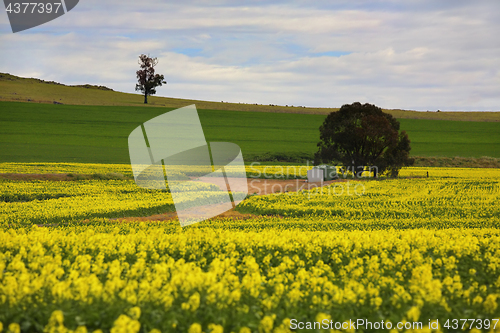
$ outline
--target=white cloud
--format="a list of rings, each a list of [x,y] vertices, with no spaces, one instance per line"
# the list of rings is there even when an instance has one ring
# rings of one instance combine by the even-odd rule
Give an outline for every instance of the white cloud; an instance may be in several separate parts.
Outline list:
[[[108,85],[117,90],[134,92],[138,54],[148,53],[159,58],[158,72],[164,74],[169,84],[158,89],[159,95],[187,98],[268,104],[279,104],[333,107],[357,101],[374,103],[382,107],[427,110],[500,110],[500,64],[500,42],[496,36],[500,28],[498,17],[500,2],[436,1],[353,1],[339,2],[317,1],[274,2],[252,1],[236,5],[231,1],[140,2],[87,0],[78,4],[70,13],[45,25],[13,35],[8,27],[6,15],[0,17],[0,71],[74,84],[85,83]],[[317,56],[327,52],[340,52],[341,56]]]

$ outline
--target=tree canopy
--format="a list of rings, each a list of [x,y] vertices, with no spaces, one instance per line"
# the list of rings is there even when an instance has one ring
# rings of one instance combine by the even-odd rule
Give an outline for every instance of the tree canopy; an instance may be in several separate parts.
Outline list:
[[[412,165],[414,160],[409,157],[410,141],[405,131],[399,132],[400,124],[392,115],[383,112],[381,108],[371,104],[356,103],[343,105],[338,111],[329,114],[320,128],[320,141],[317,145],[319,149],[315,156],[315,163],[321,163],[340,162],[359,177],[361,171],[368,167],[375,173],[375,177],[386,172],[393,176],[397,176],[400,169],[404,166]]]
[[[156,94],[156,87],[168,83],[164,80],[164,76],[159,74],[155,74],[155,70],[154,68],[158,63],[157,58],[152,58],[144,54],[142,54],[139,58],[140,69],[136,73],[138,81],[135,90],[140,91],[144,94],[144,103],[147,104],[147,96]]]

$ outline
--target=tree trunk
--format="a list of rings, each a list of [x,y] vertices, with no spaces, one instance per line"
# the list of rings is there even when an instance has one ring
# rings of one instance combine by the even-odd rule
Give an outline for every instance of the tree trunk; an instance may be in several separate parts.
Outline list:
[[[144,96],[144,104],[145,104],[149,103],[147,101],[147,93],[145,93]]]

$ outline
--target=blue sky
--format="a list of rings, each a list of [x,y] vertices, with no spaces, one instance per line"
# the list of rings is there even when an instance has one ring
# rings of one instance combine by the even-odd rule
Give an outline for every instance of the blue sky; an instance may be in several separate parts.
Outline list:
[[[336,107],[356,101],[372,103],[381,107],[420,110],[500,110],[500,1],[414,1],[221,1],[174,1],[82,0],[75,8],[64,16],[35,28],[12,34],[5,10],[0,15],[0,72],[57,81],[67,84],[92,84],[105,85],[119,91],[134,92],[138,57],[142,52],[159,58],[157,72],[164,74],[168,84],[157,89],[157,95],[162,96],[219,101],[323,107]]]

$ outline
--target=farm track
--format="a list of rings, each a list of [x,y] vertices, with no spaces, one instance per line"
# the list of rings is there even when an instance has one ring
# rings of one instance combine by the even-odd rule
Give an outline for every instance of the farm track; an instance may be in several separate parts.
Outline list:
[[[309,183],[304,179],[288,179],[284,180],[278,179],[270,179],[248,178],[248,193],[255,195],[266,195],[275,193],[294,192],[316,188],[329,185],[336,182],[344,182],[348,179],[342,179],[320,183]],[[20,181],[31,181],[35,180],[48,181],[74,181],[77,179],[72,174],[64,173],[44,174],[0,173],[0,179]],[[141,221],[167,221],[174,220],[178,217],[174,211],[161,214],[155,214],[150,216],[140,217],[135,216],[120,218],[111,218],[110,221],[122,222]],[[243,220],[260,217],[258,215],[252,214],[243,214],[237,211],[234,208],[211,219],[224,219]],[[38,224],[39,227],[54,226],[58,224]],[[91,175],[78,175],[85,178],[91,177]],[[222,189],[226,184],[216,184]],[[272,216],[281,217],[278,214]],[[88,222],[88,219],[81,222]]]
[[[69,174],[63,174],[59,173],[49,174],[32,174],[10,173],[0,173],[0,179],[8,180],[23,181],[43,180],[44,181],[71,181],[76,179]]]

